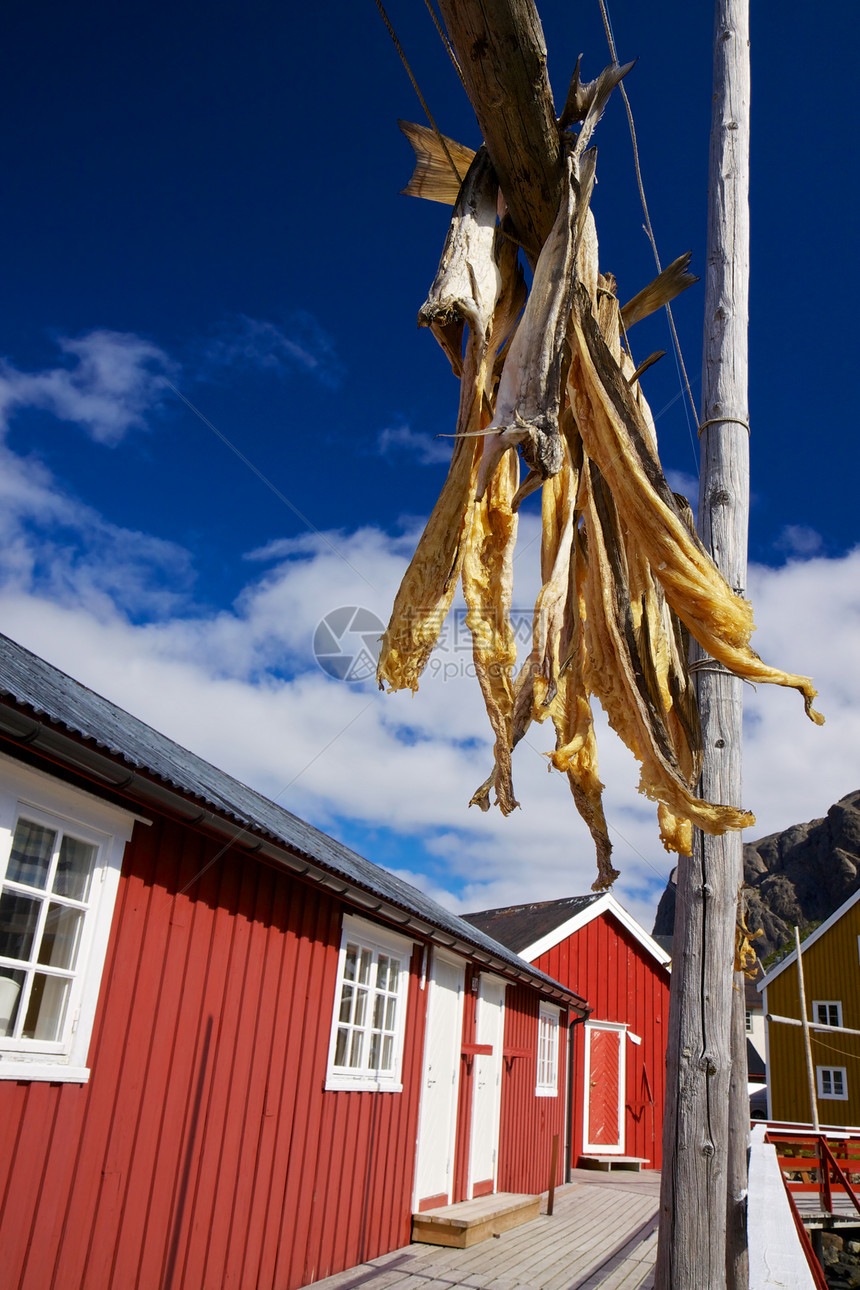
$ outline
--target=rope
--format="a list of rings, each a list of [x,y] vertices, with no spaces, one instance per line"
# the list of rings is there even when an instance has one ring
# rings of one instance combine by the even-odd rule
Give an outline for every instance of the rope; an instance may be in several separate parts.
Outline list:
[[[750,426],[747,420],[732,416],[723,416],[705,420],[698,426],[698,435],[700,439],[705,428],[711,425],[727,423],[731,423],[738,424],[746,428],[748,434],[751,434]]]
[[[383,19],[422,107],[454,174],[459,184],[464,178],[459,173],[444,139],[431,113],[423,96],[400,43],[381,1],[376,0],[377,7]]]
[[[662,266],[648,208],[641,171],[637,135],[631,106],[623,81],[619,87],[625,107],[633,149],[635,171],[639,195],[645,220],[645,230],[650,242],[658,272],[662,272]],[[665,307],[676,356],[683,382],[696,423],[698,424],[698,414],[685,365],[671,307],[668,302]],[[614,63],[618,62],[617,50],[605,0],[599,0],[599,4],[608,45]],[[695,453],[695,446],[692,436],[692,430],[688,423],[692,445]]]
[[[456,71],[461,83],[465,89],[465,82],[461,68],[447,34],[430,0],[425,0],[425,5],[444,44],[450,59]]]

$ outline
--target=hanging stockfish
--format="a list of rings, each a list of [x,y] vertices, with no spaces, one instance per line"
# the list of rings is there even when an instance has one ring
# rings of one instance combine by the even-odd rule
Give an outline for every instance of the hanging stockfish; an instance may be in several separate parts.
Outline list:
[[[627,579],[627,595],[635,640],[634,662],[639,686],[647,693],[660,726],[665,732],[680,772],[688,788],[693,789],[701,773],[702,754],[701,735],[695,693],[687,668],[689,641],[685,629],[669,607],[635,531],[621,527],[620,536]],[[640,388],[630,355],[621,348],[621,330],[624,314],[619,311],[615,278],[609,274],[599,277],[597,323],[607,348],[621,369],[642,416],[643,440],[658,466],[656,435],[649,409]],[[692,826],[689,819],[677,819],[661,801],[658,810],[661,838],[667,849],[689,854],[692,844]],[[652,302],[680,289],[677,284],[678,275],[668,271],[633,299],[640,301],[641,312],[636,317],[645,317],[645,300]],[[675,498],[689,533],[694,534],[693,515],[685,499]]]
[[[751,650],[752,608],[728,586],[696,535],[689,504],[670,490],[660,466],[654,421],[639,381],[660,353],[635,366],[627,345],[626,330],[697,281],[682,255],[621,309],[613,276],[599,273],[596,229],[589,206],[597,154],[587,146],[612,89],[628,69],[613,65],[590,84],[581,82],[578,63],[559,125],[566,168],[559,210],[534,268],[533,285],[518,325],[525,292],[506,218],[484,149],[474,156],[459,193],[437,277],[418,318],[437,338],[462,383],[455,441],[448,477],[398,593],[378,665],[379,686],[415,689],[462,574],[475,666],[494,736],[494,765],[471,801],[487,811],[491,792],[505,815],[514,809],[511,752],[531,725],[550,717],[556,733],[549,765],[566,774],[578,810],[594,838],[598,860],[597,891],[616,879],[604,810],[591,701],[597,697],[611,725],[640,763],[640,792],[657,803],[661,838],[667,849],[689,855],[693,825],[713,835],[755,823],[750,812],[697,797],[703,742],[688,661],[690,637],[733,674],[798,688],[815,723],[812,681],[768,666]],[[520,500],[542,486],[541,586],[534,608],[531,651],[515,679],[516,647],[511,621],[513,557]],[[451,202],[456,188],[450,158],[463,162],[473,154],[421,127],[404,126],[418,157],[409,191]],[[530,470],[519,485],[519,452]]]
[[[517,517],[512,505],[519,481],[519,464],[517,454],[511,451],[503,460],[473,510],[472,524],[462,569],[463,593],[467,608],[466,623],[472,635],[473,659],[494,737],[494,782],[497,803],[505,816],[519,805],[514,796],[511,775],[511,756],[513,745],[513,676],[516,663],[516,643],[510,617],[513,581],[513,553],[516,541]]]
[[[612,885],[619,873],[611,864],[611,846],[602,800],[603,785],[598,777],[598,754],[591,704],[585,678],[585,639],[587,554],[583,529],[576,527],[572,544],[566,626],[568,635],[564,661],[559,678],[559,693],[551,708],[556,734],[556,749],[550,756],[551,766],[566,774],[577,811],[589,829],[595,845],[598,875],[592,890],[604,890]]]
[[[568,100],[569,119],[583,121],[577,138],[563,137],[566,149],[561,199],[553,226],[538,257],[533,283],[522,319],[511,344],[502,370],[494,417],[487,430],[487,441],[479,470],[478,497],[482,495],[504,453],[518,446],[530,470],[514,501],[515,510],[524,498],[561,470],[564,460],[564,447],[558,424],[564,388],[565,340],[576,273],[577,252],[590,217],[589,204],[595,176],[596,153],[586,148],[614,87],[634,64],[610,65],[595,82],[581,86],[577,67]]]
[[[611,492],[594,462],[590,462],[584,484],[584,511],[588,552],[586,577],[585,660],[584,676],[588,690],[598,696],[613,728],[641,764],[639,791],[652,800],[663,803],[675,816],[687,819],[707,833],[719,834],[755,823],[750,813],[728,806],[709,804],[694,796],[680,767],[658,707],[647,685],[634,627],[627,569],[617,512]]]
[[[561,398],[565,335],[569,313],[576,252],[575,231],[579,186],[573,173],[574,156],[567,155],[568,178],[554,225],[540,254],[523,316],[511,343],[501,375],[493,420],[486,429],[486,441],[479,471],[478,496],[483,494],[504,454],[519,447],[529,468],[514,505],[560,470],[564,459],[558,421]]]
[[[578,285],[573,295],[571,336],[577,352],[576,376],[569,383],[586,454],[598,465],[605,478],[625,527],[635,534],[670,605],[706,653],[745,679],[769,682],[798,689],[804,696],[806,712],[817,725],[824,720],[811,706],[816,692],[810,679],[765,665],[749,644],[753,626],[752,605],[732,591],[699,541],[688,532],[657,460],[647,443],[650,435],[637,402],[602,337],[585,291]]]
[[[472,516],[481,441],[473,436],[489,418],[486,408],[493,392],[488,387],[497,354],[524,303],[525,288],[514,245],[498,238],[495,228],[497,185],[484,150],[476,157],[465,180],[454,213],[439,270],[418,319],[431,327],[450,359],[458,350],[452,335],[461,335],[466,321],[470,325],[462,367],[457,431],[448,476],[399,589],[382,643],[377,672],[380,688],[417,690],[420,675],[434,647],[455,594]]]

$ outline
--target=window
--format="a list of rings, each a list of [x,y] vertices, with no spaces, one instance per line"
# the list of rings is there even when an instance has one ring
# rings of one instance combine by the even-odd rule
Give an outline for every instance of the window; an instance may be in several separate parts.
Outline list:
[[[559,1009],[551,1004],[541,1003],[539,1007],[538,1028],[536,1096],[557,1096],[558,1086],[558,1059]]]
[[[747,1033],[751,1033],[753,1029],[752,1013],[750,1009],[745,1009],[745,1030]]]
[[[124,843],[129,839],[134,820],[131,814],[0,756],[0,1078],[86,1081],[86,1060],[114,904]]]
[[[352,1090],[401,1091],[401,1061],[412,942],[364,920],[346,915],[340,951],[326,1085],[329,1090]]]
[[[815,1000],[812,1005],[814,1024],[841,1026],[842,1021],[841,1001],[821,1001]]]
[[[848,1096],[847,1089],[847,1073],[845,1067],[832,1068],[816,1066],[818,1097],[824,1099],[847,1100]]]

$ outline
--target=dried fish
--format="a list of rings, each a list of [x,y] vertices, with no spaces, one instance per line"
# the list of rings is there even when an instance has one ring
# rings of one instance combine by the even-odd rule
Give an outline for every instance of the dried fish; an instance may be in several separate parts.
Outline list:
[[[558,214],[538,260],[526,308],[508,352],[501,375],[493,420],[486,431],[487,439],[479,473],[478,496],[482,496],[501,458],[511,447],[520,447],[530,471],[520,497],[560,471],[564,458],[559,426],[565,339],[577,248],[575,234],[580,186],[575,174],[575,159],[571,153],[567,158],[567,177]]]
[[[627,571],[615,502],[598,468],[591,461],[584,489],[584,513],[588,543],[588,555],[585,591],[587,606],[585,622],[585,679],[588,689],[598,697],[612,725],[641,765],[639,791],[652,800],[663,803],[677,818],[687,819],[707,833],[715,834],[752,825],[754,816],[733,806],[706,803],[693,794],[681,769],[657,705],[644,678],[632,615]]]
[[[417,690],[419,677],[436,643],[455,594],[474,505],[481,440],[473,437],[489,419],[488,407],[492,393],[487,384],[497,354],[522,307],[525,289],[514,246],[503,240],[499,245],[485,235],[495,205],[496,181],[484,160],[475,159],[451,221],[458,242],[468,246],[472,260],[481,254],[483,262],[470,273],[464,270],[467,261],[447,242],[438,274],[423,310],[429,323],[445,327],[469,320],[469,330],[461,378],[457,433],[447,478],[397,594],[390,621],[383,638],[377,670],[380,688]],[[448,351],[436,326],[433,330]]]
[[[595,844],[598,874],[592,889],[602,890],[611,886],[620,873],[611,864],[611,846],[602,800],[603,785],[598,777],[598,757],[592,710],[585,679],[586,555],[583,533],[577,530],[572,547],[570,595],[568,610],[571,627],[571,647],[559,679],[559,698],[553,705],[553,720],[556,731],[556,749],[550,756],[551,765],[565,773],[579,814],[589,829]]]
[[[602,337],[584,289],[576,287],[572,317],[572,333],[577,349],[575,400],[578,421],[586,452],[604,475],[625,526],[635,532],[671,607],[705,651],[739,676],[796,688],[804,695],[806,712],[817,725],[824,720],[811,706],[816,693],[810,679],[765,665],[749,644],[753,623],[751,604],[733,592],[704,548],[687,530],[679,514],[677,503],[648,444],[650,434],[639,406]]]
[[[512,569],[518,519],[511,505],[520,480],[517,454],[511,450],[499,465],[483,497],[476,502],[462,570],[463,593],[467,608],[466,623],[472,634],[473,656],[476,672],[495,739],[494,756],[495,763],[494,784],[498,804],[505,816],[519,805],[514,796],[511,772],[511,755],[513,744],[513,676],[516,663],[516,644],[510,618],[513,580]]]
[[[439,136],[430,128],[401,120],[397,123],[416,153],[416,163],[412,177],[402,193],[453,206],[457,199],[461,184],[475,155],[474,151],[443,135]]]
[[[657,803],[661,838],[667,849],[689,855],[693,825],[712,835],[752,825],[755,817],[738,807],[703,801],[696,793],[702,762],[702,735],[688,660],[690,637],[736,675],[798,688],[815,722],[812,681],[768,666],[751,650],[752,608],[734,594],[695,534],[689,504],[670,490],[660,466],[654,421],[639,382],[659,353],[636,366],[627,346],[626,330],[695,282],[685,254],[620,309],[614,277],[599,273],[596,229],[589,205],[597,155],[587,145],[611,91],[628,69],[613,65],[588,86],[581,82],[578,63],[561,120],[567,175],[556,220],[538,259],[524,314],[515,328],[524,290],[514,246],[495,219],[502,209],[486,157],[438,140],[432,132],[404,126],[419,156],[410,190],[436,200],[453,200],[451,157],[468,158],[469,171],[459,193],[438,274],[418,321],[431,327],[462,383],[456,435],[450,473],[397,597],[379,661],[379,684],[416,689],[461,572],[475,663],[495,741],[493,770],[471,799],[487,811],[492,790],[504,814],[514,810],[511,753],[532,723],[551,718],[556,732],[550,765],[566,774],[577,808],[592,834],[598,857],[597,891],[616,879],[602,797],[591,699],[598,698],[612,726],[640,762],[640,791]],[[510,617],[517,507],[524,496],[542,486],[541,587],[535,603],[531,651],[514,679],[516,648]],[[530,469],[518,487],[518,450]],[[578,136],[565,128],[581,121]]]

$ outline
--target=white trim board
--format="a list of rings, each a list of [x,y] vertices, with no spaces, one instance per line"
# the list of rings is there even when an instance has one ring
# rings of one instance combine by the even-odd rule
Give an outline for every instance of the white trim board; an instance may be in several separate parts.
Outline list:
[[[598,899],[532,944],[519,951],[520,957],[532,962],[602,914],[610,914],[663,966],[669,967],[670,957],[632,916],[623,907],[610,892],[606,892]]]

